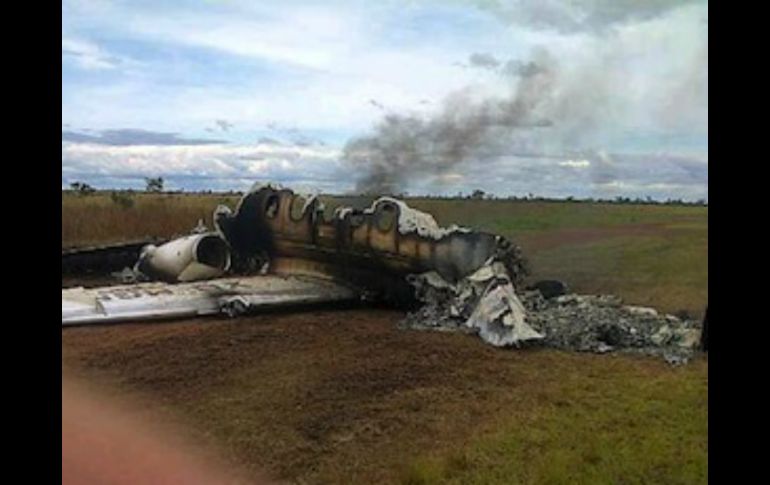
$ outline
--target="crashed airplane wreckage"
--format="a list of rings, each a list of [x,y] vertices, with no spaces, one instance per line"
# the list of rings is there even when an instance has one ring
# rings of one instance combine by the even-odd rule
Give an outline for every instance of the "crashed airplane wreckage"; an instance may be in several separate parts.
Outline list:
[[[413,209],[397,199],[385,197],[376,200],[368,209],[338,208],[330,220],[324,218],[324,207],[317,197],[304,198],[289,190],[265,186],[252,191],[243,197],[234,212],[220,205],[214,213],[215,232],[194,234],[160,245],[148,245],[142,249],[135,267],[138,274],[162,281],[93,289],[67,289],[62,291],[62,320],[64,325],[223,313],[234,315],[268,306],[362,299],[385,302],[409,309],[420,303],[420,292],[415,289],[426,281],[440,281],[444,288],[455,288],[467,303],[455,309],[458,315],[467,314],[467,325],[478,330],[484,339],[495,345],[509,345],[540,336],[525,323],[523,308],[514,291],[514,285],[521,282],[524,272],[519,249],[500,236],[457,227],[440,228],[431,215]]]
[[[381,197],[365,209],[338,207],[330,219],[324,218],[324,206],[317,197],[303,197],[290,190],[268,186],[257,187],[242,198],[234,211],[223,205],[214,210],[214,232],[197,229],[196,233],[159,245],[144,246],[130,275],[154,281],[90,289],[80,288],[62,289],[62,325],[71,325],[222,314],[233,316],[273,308],[331,302],[376,301],[411,310],[404,322],[407,327],[458,330],[476,333],[486,342],[495,346],[516,346],[539,342],[555,347],[602,352],[618,348],[667,349],[671,361],[686,360],[692,349],[692,324],[674,318],[600,299],[595,301],[571,294],[545,299],[539,291],[521,291],[526,270],[520,249],[501,236],[454,226],[442,229],[431,216],[391,197]],[[88,255],[68,252],[62,263],[77,261],[81,270]],[[567,331],[558,324],[571,320],[578,322]]]

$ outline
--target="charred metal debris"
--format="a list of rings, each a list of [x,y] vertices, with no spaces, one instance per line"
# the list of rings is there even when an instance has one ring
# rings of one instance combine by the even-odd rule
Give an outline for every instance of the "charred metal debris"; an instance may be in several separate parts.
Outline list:
[[[381,302],[409,310],[402,327],[458,331],[478,334],[485,342],[498,347],[536,345],[588,352],[630,351],[662,356],[672,363],[687,362],[700,341],[700,324],[661,314],[650,308],[624,306],[617,297],[570,294],[560,282],[542,282],[525,290],[526,264],[519,247],[501,236],[456,226],[440,227],[431,215],[412,208],[402,201],[388,196],[377,199],[367,208],[338,207],[329,218],[319,197],[299,195],[288,189],[268,185],[256,187],[241,199],[234,211],[222,205],[214,211],[214,232],[198,226],[191,235],[162,244],[144,245],[133,268],[116,274],[124,281],[157,281],[96,290],[72,289],[62,291],[63,324],[222,313],[233,316],[271,306],[306,304],[312,302],[358,300]],[[86,261],[86,255],[63,254],[63,273],[66,261]],[[135,246],[114,252],[120,262]]]

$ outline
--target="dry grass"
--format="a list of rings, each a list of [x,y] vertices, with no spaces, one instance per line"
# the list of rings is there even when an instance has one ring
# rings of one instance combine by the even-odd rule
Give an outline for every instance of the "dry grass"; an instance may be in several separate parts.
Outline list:
[[[62,246],[83,245],[143,239],[150,237],[168,237],[188,233],[197,223],[200,218],[210,225],[213,211],[219,203],[233,207],[239,197],[186,195],[180,194],[147,194],[139,193],[132,196],[134,203],[132,207],[124,207],[112,200],[109,193],[101,193],[85,196],[79,196],[69,192],[62,192]]]

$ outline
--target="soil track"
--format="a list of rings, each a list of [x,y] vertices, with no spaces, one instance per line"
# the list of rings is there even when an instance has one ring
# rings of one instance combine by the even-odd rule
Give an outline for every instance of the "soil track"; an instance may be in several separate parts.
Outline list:
[[[402,314],[390,310],[352,309],[263,315],[234,320],[204,319],[165,323],[69,328],[62,330],[63,365],[91,378],[146,397],[148,404],[172,411],[195,430],[198,438],[218,448],[233,465],[254,472],[264,469],[275,478],[311,483],[378,483],[404,480],[405,467],[416,457],[460,449],[475,436],[495,429],[501,422],[515,418],[524,421],[540,406],[570,399],[560,394],[558,383],[582,378],[587,386],[601,392],[602,382],[622,372],[631,377],[655,377],[672,372],[665,364],[654,359],[572,354],[546,350],[500,350],[485,345],[475,336],[398,329]]]

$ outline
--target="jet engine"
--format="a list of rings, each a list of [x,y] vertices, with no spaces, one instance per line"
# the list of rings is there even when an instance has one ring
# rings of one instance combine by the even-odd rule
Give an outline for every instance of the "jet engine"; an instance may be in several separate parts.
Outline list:
[[[176,239],[159,246],[149,245],[143,248],[135,269],[148,277],[169,282],[183,282],[215,278],[224,274],[230,268],[231,258],[228,244],[216,233],[211,232],[202,234],[196,234]]]

